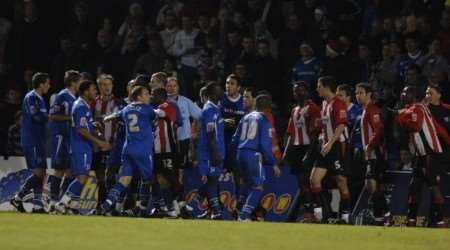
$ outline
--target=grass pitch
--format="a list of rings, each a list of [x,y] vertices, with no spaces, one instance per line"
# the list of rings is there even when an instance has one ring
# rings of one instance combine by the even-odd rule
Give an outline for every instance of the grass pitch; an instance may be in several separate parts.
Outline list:
[[[110,250],[114,249],[127,250],[144,250],[162,249],[167,250],[190,249],[196,250],[209,249],[223,249],[264,250],[269,249],[286,250],[309,249],[344,249],[348,250],[359,249],[375,249],[379,250],[398,249],[415,249],[419,250],[438,249],[450,250],[450,230],[444,229],[364,227],[348,226],[280,223],[245,223],[217,221],[125,218],[105,217],[60,216],[52,215],[33,215],[13,213],[0,213],[0,250],[11,250],[41,249],[50,250],[82,250],[87,249]]]

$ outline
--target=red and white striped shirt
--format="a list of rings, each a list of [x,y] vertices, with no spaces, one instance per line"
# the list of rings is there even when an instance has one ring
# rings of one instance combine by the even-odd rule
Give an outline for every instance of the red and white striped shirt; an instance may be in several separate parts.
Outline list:
[[[383,130],[384,126],[381,120],[380,111],[378,107],[374,103],[369,103],[364,109],[362,114],[361,123],[361,128],[362,144],[364,148],[368,145],[373,149],[377,146],[380,146],[382,142]],[[376,159],[375,150],[372,150],[370,155],[365,155],[366,159]]]
[[[103,122],[104,117],[119,111],[119,106],[115,98],[113,97],[106,101],[103,100],[102,96],[97,96],[95,100],[91,104],[91,108],[93,115],[95,121],[99,122],[102,126],[102,131],[104,135],[106,141],[113,143],[115,139],[115,135],[117,127],[117,122],[113,121]]]
[[[311,100],[307,100],[302,108],[300,105],[293,108],[289,121],[287,131],[286,131],[289,136],[291,136],[292,145],[311,145],[311,138],[314,134],[318,134],[318,131],[320,131],[320,110],[318,106]]]
[[[326,100],[323,101],[322,106],[321,114],[322,122],[322,132],[323,140],[324,144],[331,140],[334,135],[336,128],[341,124],[347,125],[347,110],[346,103],[335,96],[329,104]],[[338,140],[341,142],[347,142],[348,136],[344,131]]]
[[[415,104],[408,105],[403,109],[399,111],[399,114],[395,117],[400,126],[408,130],[410,134],[410,139],[415,148],[418,155],[423,156],[433,153],[442,153],[442,147],[439,141],[438,136],[442,137],[447,143],[450,143],[450,139],[448,134],[443,127],[436,123],[436,122],[432,116],[430,110],[426,106],[421,103],[413,103]]]
[[[168,102],[163,102],[158,108],[165,113],[164,117],[157,118],[155,123],[154,142],[154,150],[155,154],[167,153],[171,153],[176,152],[177,148],[176,147],[177,138],[176,113],[176,108],[174,103]]]

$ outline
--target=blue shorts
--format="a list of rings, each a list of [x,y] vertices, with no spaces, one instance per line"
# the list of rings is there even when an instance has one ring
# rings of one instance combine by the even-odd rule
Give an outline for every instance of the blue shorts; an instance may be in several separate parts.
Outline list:
[[[60,170],[66,169],[70,167],[70,144],[67,136],[60,135],[56,134],[58,135],[52,135],[51,138],[51,160],[52,168]]]
[[[111,150],[110,149],[110,154],[107,161],[107,165],[110,166],[121,166],[122,164],[122,153],[124,141],[115,141]]]
[[[238,166],[241,176],[247,184],[251,187],[256,187],[264,185],[265,179],[266,179],[265,174],[265,170],[262,163],[262,157],[261,153],[255,151],[247,150],[238,150],[237,154]]]
[[[143,152],[124,152],[122,156],[122,166],[119,173],[119,177],[129,176],[133,176],[137,172],[142,179],[151,179],[153,170],[152,157],[151,153]]]
[[[223,171],[223,164],[222,164],[218,166],[214,166],[212,165],[210,160],[207,160],[199,159],[198,167],[199,165],[200,174],[201,176],[204,175],[212,177],[219,177]]]
[[[46,161],[46,157],[45,146],[25,146],[24,145],[23,150],[27,165],[27,168],[30,169],[41,168],[46,169],[47,165]]]
[[[72,152],[71,159],[71,170],[73,175],[76,176],[82,176],[84,175],[88,177],[92,162],[92,152]]]

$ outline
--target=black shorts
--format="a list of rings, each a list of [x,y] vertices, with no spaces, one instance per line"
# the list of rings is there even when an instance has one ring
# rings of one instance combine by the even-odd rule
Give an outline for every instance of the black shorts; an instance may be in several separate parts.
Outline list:
[[[154,157],[154,172],[155,176],[157,175],[161,175],[166,179],[172,184],[174,184],[177,182],[178,170],[179,168],[177,158],[177,154],[173,153],[165,153],[161,154],[155,154]]]
[[[190,139],[186,139],[184,140],[180,140],[179,143],[179,150],[177,159],[179,160],[179,167],[183,169],[187,167],[189,160]]]
[[[303,164],[303,160],[306,154],[310,148],[310,145],[290,145],[286,148],[286,152],[284,157],[283,160],[290,168],[293,175],[297,175],[305,173],[310,173],[312,168],[312,166],[307,165]]]
[[[323,168],[328,170],[332,176],[341,175],[345,176],[349,175],[349,171],[348,167],[346,163],[347,153],[348,147],[346,143],[339,142],[335,142],[327,155],[323,156],[319,154],[313,167],[319,168]],[[320,153],[322,147],[322,143],[318,143],[318,149]]]
[[[96,171],[106,170],[108,160],[110,153],[110,151],[100,151],[98,152],[94,152],[93,155],[93,159],[92,163],[91,170]]]
[[[446,155],[441,153],[439,154],[430,154],[423,156],[417,156],[415,162],[413,173],[414,178],[425,178],[425,181],[430,185],[436,185],[441,177],[446,174],[447,166],[443,162],[445,159]]]
[[[373,179],[381,183],[383,179],[384,174],[387,168],[387,164],[388,163],[383,160],[375,159],[370,159],[372,160],[367,160],[363,163],[366,167],[366,179]]]

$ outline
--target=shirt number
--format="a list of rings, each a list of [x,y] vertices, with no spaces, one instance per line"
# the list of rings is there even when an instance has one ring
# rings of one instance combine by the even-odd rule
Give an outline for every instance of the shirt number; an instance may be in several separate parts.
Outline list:
[[[140,130],[137,124],[138,122],[138,118],[136,114],[130,114],[128,115],[129,123],[129,131],[132,132],[139,132]]]
[[[257,130],[257,125],[258,125],[256,121],[252,121],[250,124],[250,125],[246,122],[243,123],[242,128],[240,139],[243,140],[249,139],[251,140],[255,139]]]

